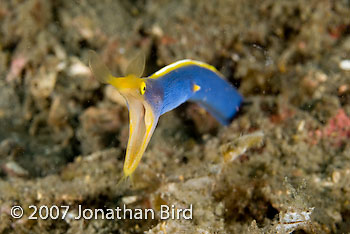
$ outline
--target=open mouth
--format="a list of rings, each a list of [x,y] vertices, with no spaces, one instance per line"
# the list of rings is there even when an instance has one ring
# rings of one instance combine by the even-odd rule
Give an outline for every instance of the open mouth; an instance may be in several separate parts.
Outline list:
[[[130,175],[136,168],[139,163],[146,148],[149,142],[154,130],[157,123],[157,120],[150,106],[145,102],[139,100],[133,97],[126,97],[128,105],[129,113],[129,137],[127,149],[124,166],[124,172],[125,176]]]

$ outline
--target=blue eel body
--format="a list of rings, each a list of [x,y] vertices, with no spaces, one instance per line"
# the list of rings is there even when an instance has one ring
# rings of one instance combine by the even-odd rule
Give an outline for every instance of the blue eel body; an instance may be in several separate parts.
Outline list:
[[[171,71],[160,77],[155,79],[151,78],[146,78],[147,90],[150,91],[145,93],[145,99],[153,105],[154,112],[161,115],[175,108],[185,102],[188,101],[196,102],[216,118],[221,124],[228,125],[238,110],[242,102],[243,98],[231,84],[225,80],[217,73],[207,68],[196,65],[187,65]],[[193,90],[193,85],[197,85],[201,88],[197,91]],[[155,93],[148,90],[153,89],[157,90]]]

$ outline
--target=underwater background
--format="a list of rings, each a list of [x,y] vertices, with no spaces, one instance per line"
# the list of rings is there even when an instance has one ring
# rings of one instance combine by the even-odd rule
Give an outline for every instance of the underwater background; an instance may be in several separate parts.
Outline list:
[[[216,1],[186,0],[49,0],[0,0],[0,233],[291,233],[350,233],[350,0],[263,0],[220,0]],[[130,186],[119,186],[128,138],[128,108],[113,87],[100,84],[92,75],[88,65],[88,50],[95,50],[115,75],[121,75],[135,53],[146,51],[146,76],[173,62],[187,58],[199,60],[215,66],[244,96],[245,102],[239,113],[229,126],[222,126],[211,116],[196,104],[187,103],[161,117],[150,143],[134,175]],[[193,205],[193,219],[140,219],[108,220],[103,218],[75,219],[80,205],[92,209],[106,209],[124,206],[159,211],[161,204],[185,208]],[[66,218],[31,220],[32,206],[70,206]],[[22,218],[13,218],[13,206],[20,206],[24,209]]]

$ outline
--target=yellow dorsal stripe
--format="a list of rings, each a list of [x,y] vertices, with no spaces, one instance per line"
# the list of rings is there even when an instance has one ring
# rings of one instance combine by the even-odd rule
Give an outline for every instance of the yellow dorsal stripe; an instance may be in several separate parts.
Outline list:
[[[215,67],[214,67],[210,65],[199,61],[187,59],[184,59],[170,64],[170,65],[164,67],[149,77],[155,79],[160,77],[176,69],[184,66],[195,65],[208,69],[216,73],[220,74]]]

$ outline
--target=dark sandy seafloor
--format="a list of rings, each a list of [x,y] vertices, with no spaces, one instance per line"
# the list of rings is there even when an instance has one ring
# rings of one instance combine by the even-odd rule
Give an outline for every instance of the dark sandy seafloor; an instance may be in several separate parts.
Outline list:
[[[143,0],[75,0],[0,0],[0,233],[290,233],[350,233],[350,69],[350,0],[267,0],[263,1],[245,0],[208,1],[194,0],[159,1]],[[197,59],[213,65],[244,95],[246,103],[229,127],[220,126],[212,117],[196,105],[188,103],[162,116],[145,154],[133,177],[133,186],[116,186],[121,176],[128,135],[128,112],[113,88],[100,84],[93,78],[87,65],[89,48],[98,52],[114,74],[121,74],[130,60],[130,55],[142,50],[147,53],[146,76],[170,63],[185,58]],[[74,219],[80,205],[89,209],[122,207],[125,203],[130,208],[150,208],[158,211],[161,204],[185,208],[193,204],[193,220],[162,220],[158,217],[138,220]],[[31,206],[71,206],[65,219],[30,220]],[[14,204],[24,207],[24,216],[19,219],[11,218],[11,208]],[[224,156],[238,148],[247,147],[233,160],[224,160]],[[262,143],[250,145],[246,139],[257,134],[263,134]]]

